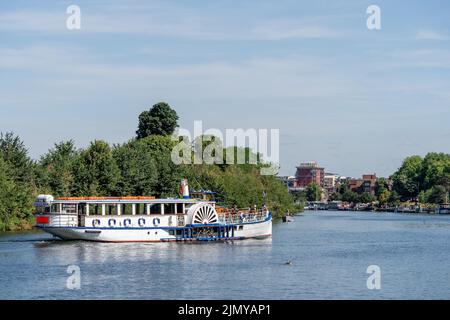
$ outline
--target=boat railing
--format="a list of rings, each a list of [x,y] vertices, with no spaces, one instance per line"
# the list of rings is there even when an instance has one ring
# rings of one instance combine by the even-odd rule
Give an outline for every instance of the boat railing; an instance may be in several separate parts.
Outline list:
[[[77,214],[51,214],[47,216],[49,217],[49,219],[48,226],[55,227],[73,227],[78,225],[78,219]]]
[[[236,214],[224,212],[225,213],[220,213],[218,214],[220,223],[233,224],[245,223],[254,222],[259,222],[264,221],[267,217],[269,213],[270,212],[261,212],[255,213],[245,212],[241,212]]]

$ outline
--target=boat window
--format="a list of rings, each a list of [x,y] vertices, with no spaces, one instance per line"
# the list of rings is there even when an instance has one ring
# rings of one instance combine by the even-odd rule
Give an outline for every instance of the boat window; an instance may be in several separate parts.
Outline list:
[[[51,208],[51,212],[55,212],[53,213],[59,212],[59,204],[52,204]]]
[[[139,203],[137,204],[136,205],[136,214],[139,215],[144,215],[146,214],[146,210],[145,209],[146,205],[144,204]]]
[[[183,210],[183,205],[182,203],[178,203],[177,206],[177,213],[184,213]]]
[[[242,226],[239,226],[239,230],[243,230],[244,226],[240,225]]]
[[[86,213],[86,203],[79,203],[78,206],[78,214],[83,215],[87,214]]]
[[[121,214],[124,215],[131,215],[132,213],[132,204],[127,204],[123,203],[121,206]]]
[[[101,205],[97,204],[90,204],[89,207],[89,215],[100,215],[102,213],[101,210]]]
[[[117,215],[117,205],[115,204],[107,204],[106,206],[106,210],[105,214],[108,215]]]
[[[50,207],[46,206],[48,207],[44,207],[44,213],[50,213]]]
[[[77,213],[77,204],[67,203],[63,203],[62,206],[62,212],[71,213]]]
[[[175,204],[171,203],[165,204],[164,205],[164,214],[175,214]]]
[[[174,230],[169,230],[169,235],[174,235]]]
[[[150,207],[150,214],[161,214],[161,204],[151,204]]]
[[[183,213],[187,213],[187,212],[189,209],[193,204],[192,203],[188,203],[186,204],[185,205],[185,212]]]

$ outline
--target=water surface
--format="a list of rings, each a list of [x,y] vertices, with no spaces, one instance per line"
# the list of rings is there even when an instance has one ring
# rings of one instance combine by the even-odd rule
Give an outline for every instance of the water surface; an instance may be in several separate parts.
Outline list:
[[[47,234],[38,232],[8,233],[0,234],[0,299],[7,299],[450,299],[450,216],[405,215],[389,213],[308,212],[291,223],[274,223],[272,239],[211,243],[98,243],[75,241],[60,241]],[[368,276],[366,270],[369,265],[378,265],[381,269],[381,290],[368,290],[366,283]],[[67,269],[69,265],[78,265],[81,271],[81,288],[77,290],[68,290],[66,283],[68,276]]]

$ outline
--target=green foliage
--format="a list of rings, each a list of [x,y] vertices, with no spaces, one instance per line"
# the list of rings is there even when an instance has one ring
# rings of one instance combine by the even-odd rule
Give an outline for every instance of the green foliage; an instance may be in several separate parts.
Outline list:
[[[386,178],[380,178],[376,181],[375,186],[375,196],[378,197],[379,197],[384,194],[385,195],[386,195],[386,191],[389,191],[389,187],[388,182]]]
[[[391,192],[387,189],[383,189],[378,195],[378,200],[380,205],[386,205],[391,197]]]
[[[406,158],[402,165],[392,177],[393,181],[393,190],[397,193],[401,200],[408,200],[417,197],[420,203],[431,203],[440,204],[448,202],[450,187],[450,155],[442,153],[429,153],[423,158],[416,156]]]
[[[401,201],[401,198],[397,191],[393,190],[391,193],[389,198],[388,199],[388,203],[394,205],[399,205]]]
[[[289,194],[284,184],[273,176],[262,176],[260,173],[260,167],[254,165],[250,167],[248,164],[238,165],[234,164],[222,166],[218,165],[212,165],[200,164],[198,165],[187,165],[183,166],[184,176],[188,178],[191,188],[198,190],[200,189],[211,190],[218,193],[220,198],[228,205],[236,205],[241,208],[247,208],[256,205],[260,208],[264,203],[271,209],[275,217],[281,217],[287,210],[294,211],[293,197]]]
[[[75,166],[79,152],[77,151],[73,140],[69,140],[69,141],[57,143],[52,150],[51,148],[48,153],[41,157],[40,163],[42,170],[41,176],[40,178],[43,185],[42,188],[46,191],[51,191],[54,196],[70,196],[73,192],[73,186],[75,181],[74,172]]]
[[[7,132],[6,134],[0,133],[0,156],[9,166],[10,174],[12,179],[17,182],[22,184],[26,184],[32,178],[33,174],[33,168],[31,159],[28,156],[28,152],[23,143],[18,136],[11,132]]]
[[[306,200],[309,201],[320,201],[321,199],[321,187],[318,185],[314,183],[312,183],[305,188],[305,192]]]
[[[144,143],[139,140],[131,140],[131,141],[122,145],[115,146],[113,150],[113,157],[118,166],[121,174],[121,178],[117,185],[118,192],[120,196],[133,195],[151,195],[155,187],[158,177],[158,173],[155,160]]]
[[[439,185],[435,186],[431,188],[426,190],[419,193],[419,202],[422,203],[428,203],[443,204],[448,202],[448,192],[445,186]]]
[[[329,201],[341,201],[342,199],[342,195],[338,192],[333,192],[329,197]]]
[[[137,138],[140,139],[153,135],[171,135],[174,131],[177,126],[177,122],[179,118],[175,110],[172,109],[166,102],[161,102],[156,104],[148,111],[142,112],[139,116],[139,120],[138,129],[136,132]]]
[[[113,158],[111,149],[106,142],[99,140],[94,140],[86,150],[82,150],[74,165],[74,180],[73,189],[75,195],[84,196],[99,196],[116,195],[119,193],[117,187],[118,182],[120,179],[120,172],[118,167]]]
[[[33,162],[29,158],[22,141],[12,133],[7,133],[4,135],[0,133],[0,230],[12,230],[18,228],[23,228],[30,225],[30,221],[32,217],[32,208],[31,204],[36,188]]]
[[[180,166],[173,163],[171,159],[171,152],[176,142],[172,140],[170,136],[163,136],[153,135],[142,139],[128,143],[137,148],[137,152],[142,152],[137,163],[143,166],[143,168],[139,169],[141,179],[143,179],[145,188],[143,191],[135,190],[135,195],[140,195],[139,193],[144,191],[159,197],[177,196],[179,189],[179,185],[182,174]],[[152,167],[155,167],[155,172],[151,173]],[[122,169],[122,175],[126,174],[123,167]],[[143,162],[147,161],[152,162],[147,164]],[[149,174],[148,178],[143,176]]]
[[[420,191],[420,177],[422,165],[422,158],[419,156],[412,156],[406,158],[403,162],[402,166],[399,169],[392,177],[394,190],[398,192],[402,200],[407,200],[416,197]]]
[[[361,203],[370,203],[375,201],[377,199],[373,195],[367,192],[363,192],[360,196],[359,194],[358,202]]]

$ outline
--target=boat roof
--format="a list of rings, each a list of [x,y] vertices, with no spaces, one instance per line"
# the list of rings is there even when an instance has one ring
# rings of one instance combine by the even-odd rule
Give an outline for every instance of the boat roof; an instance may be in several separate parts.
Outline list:
[[[53,204],[65,203],[72,204],[84,203],[105,204],[115,204],[119,203],[132,204],[145,203],[143,204],[162,203],[187,203],[210,202],[215,202],[213,201],[206,201],[201,199],[191,198],[169,198],[157,199],[154,197],[143,197],[138,197],[66,197],[58,198],[50,202]]]

